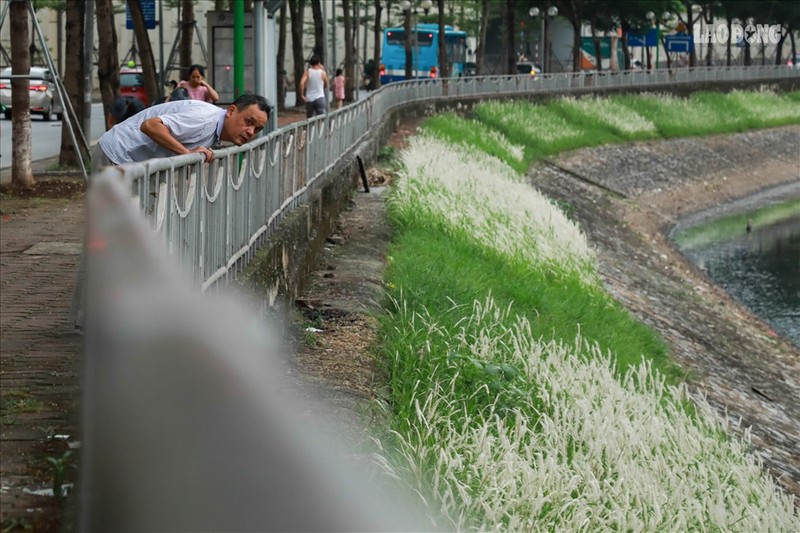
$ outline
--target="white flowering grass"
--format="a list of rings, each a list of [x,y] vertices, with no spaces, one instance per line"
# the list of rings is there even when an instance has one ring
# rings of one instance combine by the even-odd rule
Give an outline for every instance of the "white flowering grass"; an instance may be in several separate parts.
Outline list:
[[[472,148],[476,148],[485,153],[498,158],[514,169],[520,172],[527,170],[528,162],[525,158],[524,148],[518,144],[512,143],[503,133],[476,120],[469,120],[453,114],[432,116],[423,125],[425,131],[441,139],[454,144],[464,144]]]
[[[450,144],[430,135],[420,135],[411,139],[409,147],[401,156],[406,173],[396,186],[392,201],[396,209],[412,213],[416,216],[427,214],[452,232],[470,236],[488,249],[494,250],[513,260],[542,266],[550,271],[576,275],[589,284],[596,284],[594,256],[579,228],[545,197],[523,181],[513,169],[498,159],[482,152],[459,145]]]
[[[523,102],[497,102],[491,101],[482,103],[475,108],[475,113],[480,121],[500,131],[513,142],[525,146],[533,158],[555,153],[559,151],[589,144],[592,137],[585,127],[571,123],[553,108],[547,105],[540,105]]]
[[[664,137],[674,137],[735,130],[738,125],[743,125],[743,117],[735,113],[725,114],[720,113],[719,107],[699,98],[683,98],[664,93],[648,94],[615,98],[619,103],[628,107],[652,121],[657,127],[660,134]]]
[[[791,498],[781,493],[740,441],[718,436],[725,428],[702,399],[691,417],[680,405],[689,398],[684,387],[668,387],[646,362],[630,370],[618,381],[610,357],[578,337],[574,343],[537,340],[526,318],[515,318],[511,308],[499,308],[490,297],[471,306],[455,305],[452,312],[464,314],[456,328],[443,328],[435,318],[414,310],[414,304],[400,300],[392,317],[394,366],[424,367],[427,372],[419,375],[409,395],[396,399],[405,414],[392,439],[385,440],[379,462],[396,477],[411,484],[429,510],[433,522],[447,530],[514,531],[708,531],[798,531],[800,524]],[[476,406],[475,398],[483,396],[490,400]]]
[[[726,99],[738,106],[749,119],[754,127],[776,126],[780,125],[800,122],[800,106],[794,101],[768,90],[760,91],[742,91],[736,90],[726,95]]]
[[[554,104],[562,110],[567,117],[571,117],[571,122],[584,124],[588,127],[600,130],[609,130],[623,139],[642,139],[656,137],[657,129],[653,122],[630,107],[623,104],[614,99],[599,97],[584,97],[582,98],[563,98]]]

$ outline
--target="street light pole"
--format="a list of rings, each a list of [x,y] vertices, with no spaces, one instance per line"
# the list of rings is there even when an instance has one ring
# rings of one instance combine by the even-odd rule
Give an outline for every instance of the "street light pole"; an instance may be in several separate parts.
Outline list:
[[[551,52],[552,44],[550,38],[550,24],[549,19],[554,19],[558,14],[558,10],[556,6],[551,6],[546,10],[544,27],[545,41],[545,49],[544,64],[543,66],[544,72],[550,73],[552,69],[551,66]]]
[[[540,61],[540,57],[543,55],[544,43],[544,17],[542,17],[541,22],[542,29],[540,35],[540,44],[533,59],[534,65],[538,64],[542,69],[544,64]],[[538,7],[533,7],[529,9],[529,16],[534,19],[535,19],[540,15],[540,11]]]

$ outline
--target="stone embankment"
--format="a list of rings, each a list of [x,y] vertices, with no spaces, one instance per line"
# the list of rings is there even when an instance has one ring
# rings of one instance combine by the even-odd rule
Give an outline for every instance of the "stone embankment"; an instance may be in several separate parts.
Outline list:
[[[800,197],[800,127],[788,127],[740,134],[607,146],[575,151],[535,166],[530,173],[531,182],[545,194],[571,205],[571,216],[577,219],[597,253],[602,280],[612,295],[641,320],[657,330],[668,345],[675,360],[687,371],[693,394],[704,395],[739,435],[749,428],[755,451],[786,490],[800,496],[800,350],[776,334],[711,282],[700,270],[682,256],[667,234],[681,220],[713,207],[718,214],[737,208],[736,200],[770,190],[773,196]]]

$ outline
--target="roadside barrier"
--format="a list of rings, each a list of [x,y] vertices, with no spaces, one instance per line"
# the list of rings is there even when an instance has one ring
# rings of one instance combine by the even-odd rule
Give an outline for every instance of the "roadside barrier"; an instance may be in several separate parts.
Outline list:
[[[285,216],[305,201],[310,190],[319,185],[338,161],[347,156],[393,111],[406,105],[429,101],[480,99],[553,92],[561,94],[607,88],[671,89],[680,85],[694,83],[775,80],[800,77],[800,71],[779,65],[753,67],[687,68],[669,70],[543,74],[535,77],[520,75],[469,77],[441,80],[414,80],[387,84],[363,100],[328,114],[290,125],[241,147],[231,147],[216,151],[216,158],[209,164],[202,163],[202,155],[193,154],[153,160],[119,167],[143,215],[193,282],[204,291],[236,274],[249,262],[254,253],[278,226]]]

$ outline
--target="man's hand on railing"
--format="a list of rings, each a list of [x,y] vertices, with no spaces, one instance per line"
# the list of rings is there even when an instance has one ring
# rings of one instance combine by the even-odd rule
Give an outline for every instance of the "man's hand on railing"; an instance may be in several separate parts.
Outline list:
[[[210,148],[204,147],[201,146],[196,148],[191,151],[204,154],[205,158],[205,162],[208,163],[212,161],[214,157],[214,152]]]

